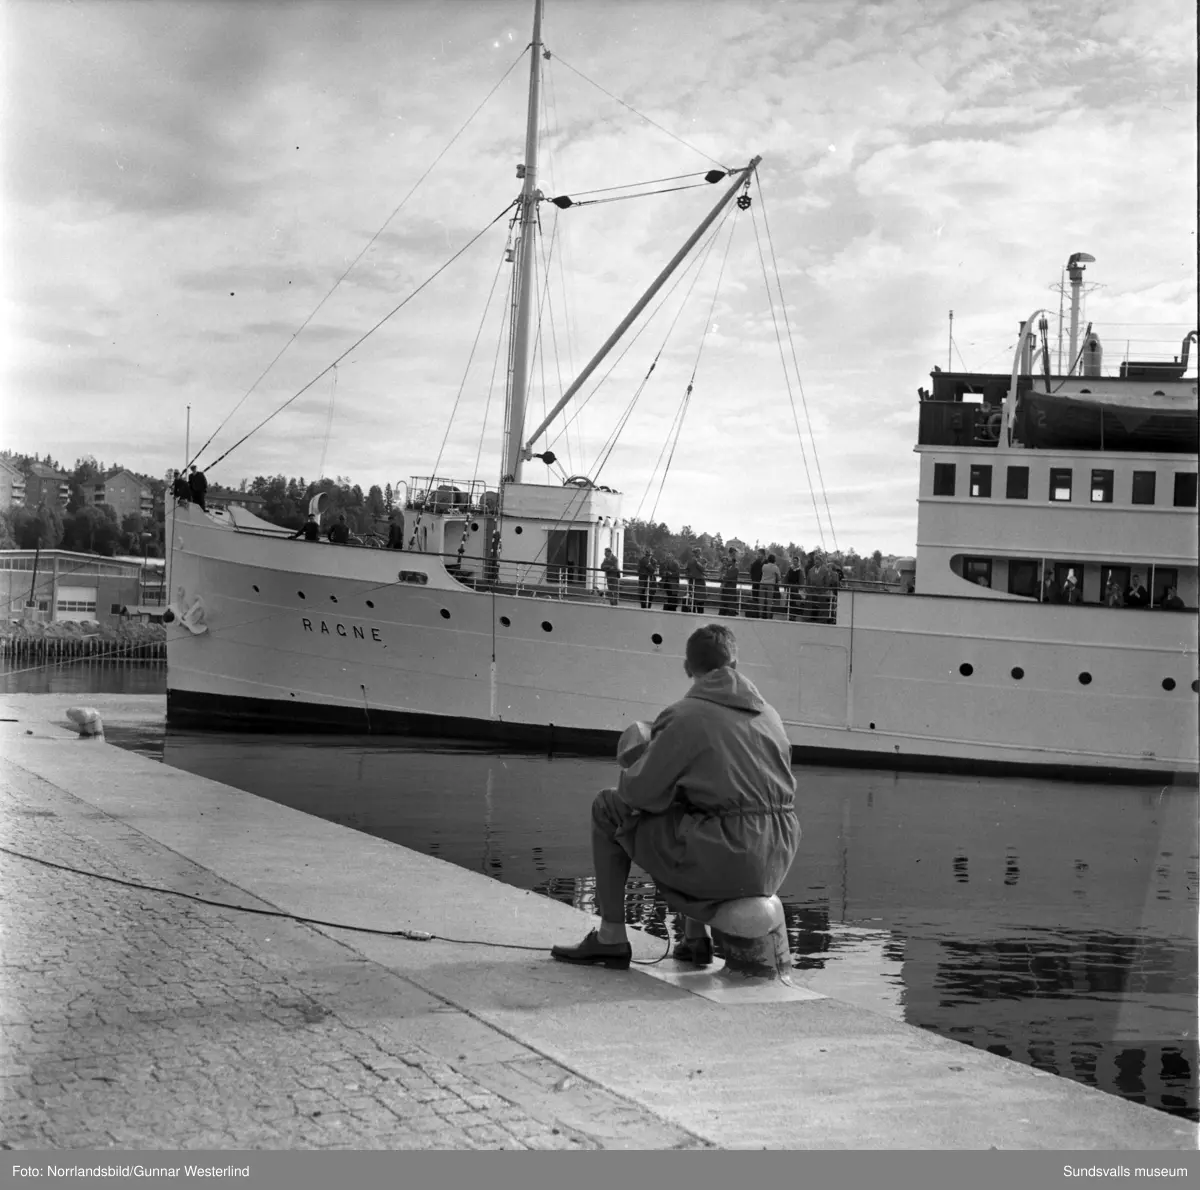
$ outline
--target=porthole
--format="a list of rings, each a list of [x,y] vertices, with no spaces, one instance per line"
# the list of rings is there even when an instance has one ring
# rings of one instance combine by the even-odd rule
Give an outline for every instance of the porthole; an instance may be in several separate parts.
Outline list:
[[[1173,691],[1176,687],[1176,683],[1173,678],[1167,677],[1162,682],[1162,688],[1168,692]]]
[[[298,591],[298,597],[302,600],[306,599],[304,592],[302,591]]]
[[[252,589],[255,593],[259,593],[259,589],[258,585],[253,585]]]
[[[511,621],[509,617],[505,616],[500,616],[500,624],[505,627],[509,627],[511,625]]]
[[[869,729],[874,731],[876,726],[874,722],[870,722],[869,725]]]
[[[661,645],[663,640],[662,635],[656,632],[652,634],[651,638],[652,642],[655,646]]]
[[[1092,675],[1086,671],[1079,674],[1078,679],[1081,685],[1089,685],[1092,680]]]
[[[366,607],[373,609],[375,605],[372,600],[366,600]]]
[[[519,525],[515,527],[515,533],[519,535],[523,532],[522,526]]]
[[[1193,692],[1200,692],[1200,679],[1196,679],[1191,683],[1191,687]]]
[[[553,627],[550,621],[543,621],[541,624],[542,630],[548,633],[551,632]]]
[[[1025,675],[1025,671],[1020,666],[1012,668],[1011,673],[1011,677],[1015,680],[1022,680]]]
[[[479,526],[478,522],[471,522],[471,532],[479,532]]]
[[[332,602],[337,603],[338,601],[336,596],[331,594],[329,597]]]
[[[959,666],[959,671],[962,676],[967,677],[971,676],[973,673],[973,666],[969,663],[964,663]]]
[[[450,612],[446,609],[440,609],[440,614],[442,618],[447,620],[450,619]]]

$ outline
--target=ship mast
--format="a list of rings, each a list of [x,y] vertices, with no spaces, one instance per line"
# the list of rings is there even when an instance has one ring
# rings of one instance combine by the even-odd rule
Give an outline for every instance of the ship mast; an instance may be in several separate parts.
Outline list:
[[[517,169],[524,180],[520,203],[519,230],[515,254],[516,264],[516,315],[513,333],[512,364],[510,373],[509,410],[504,447],[502,481],[520,482],[522,462],[521,449],[528,390],[537,211],[537,203],[541,196],[537,186],[538,115],[543,47],[541,36],[543,0],[535,0],[524,164]]]

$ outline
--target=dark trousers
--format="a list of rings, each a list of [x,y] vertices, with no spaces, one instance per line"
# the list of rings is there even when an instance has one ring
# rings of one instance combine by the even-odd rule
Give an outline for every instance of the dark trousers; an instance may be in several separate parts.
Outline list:
[[[606,577],[607,592],[610,603],[617,604],[619,596],[619,578],[609,573]]]
[[[692,611],[699,614],[703,614],[706,588],[705,580],[694,578],[688,578],[688,596]]]
[[[625,924],[625,889],[632,862],[631,853],[627,851],[618,837],[619,832],[627,831],[636,819],[636,812],[619,798],[615,789],[605,789],[596,796],[592,805],[592,842],[593,862],[596,881],[595,896],[597,911],[603,922]],[[632,850],[632,839],[628,842]]]
[[[738,592],[735,584],[723,584],[721,590],[721,614],[732,616],[738,616]]]
[[[639,576],[639,594],[641,606],[645,608],[651,607],[652,576]]]

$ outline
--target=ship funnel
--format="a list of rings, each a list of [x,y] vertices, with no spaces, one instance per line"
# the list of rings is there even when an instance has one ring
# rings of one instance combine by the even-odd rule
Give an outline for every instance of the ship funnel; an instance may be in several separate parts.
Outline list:
[[[1083,349],[1082,374],[1088,377],[1097,377],[1101,376],[1102,354],[1102,347],[1099,335],[1093,331],[1086,336]]]

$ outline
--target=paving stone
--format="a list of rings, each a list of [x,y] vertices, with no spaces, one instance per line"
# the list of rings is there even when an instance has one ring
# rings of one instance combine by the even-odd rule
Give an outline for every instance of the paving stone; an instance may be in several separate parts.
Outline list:
[[[0,1099],[5,1105],[4,1143],[12,1149],[503,1148],[594,1148],[614,1142],[549,1126],[544,1092],[568,1072],[522,1045],[435,1001],[400,977],[311,928],[115,886],[6,857],[0,863],[0,891],[6,926],[0,969],[4,1021],[0,1023]],[[253,901],[203,869],[2,757],[0,764],[0,830],[11,848],[65,865],[244,905]],[[496,1062],[510,1059],[538,1077],[494,1087]],[[414,1043],[409,1016],[436,1007],[436,1025],[419,1030],[432,1049]],[[638,1126],[677,1143],[680,1132],[646,1112]],[[597,1104],[610,1100],[616,1119],[629,1105],[591,1085]]]

